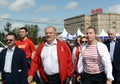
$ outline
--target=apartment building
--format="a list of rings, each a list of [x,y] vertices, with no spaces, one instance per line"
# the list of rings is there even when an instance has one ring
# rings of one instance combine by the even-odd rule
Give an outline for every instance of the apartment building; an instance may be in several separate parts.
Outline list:
[[[119,30],[120,24],[120,14],[112,13],[102,13],[100,14],[85,15],[81,15],[77,16],[64,19],[64,26],[66,29],[70,34],[74,34],[77,30],[78,28],[83,32],[81,33],[85,33],[87,27],[92,26],[96,28],[98,35],[102,30],[103,29],[107,32],[108,29],[111,28],[115,28],[116,32],[119,33],[120,33],[120,28]]]

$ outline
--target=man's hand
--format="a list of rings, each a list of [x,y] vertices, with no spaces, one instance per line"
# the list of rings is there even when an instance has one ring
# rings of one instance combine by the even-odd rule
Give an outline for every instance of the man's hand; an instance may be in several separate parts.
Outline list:
[[[107,84],[112,84],[112,81],[107,80],[106,83]]]
[[[66,82],[65,80],[65,84],[72,84],[72,82],[71,77],[67,77]]]
[[[28,76],[28,83],[31,84],[32,80],[33,80],[33,76]]]
[[[77,81],[80,82],[81,78],[81,76],[79,75],[77,75]]]

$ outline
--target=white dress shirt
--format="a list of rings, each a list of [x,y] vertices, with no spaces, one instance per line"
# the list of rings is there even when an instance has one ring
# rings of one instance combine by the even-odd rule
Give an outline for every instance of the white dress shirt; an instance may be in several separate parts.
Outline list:
[[[15,46],[11,49],[7,48],[7,51],[5,59],[4,72],[11,73],[12,60],[15,47]]]
[[[115,44],[116,39],[115,39],[111,41],[110,44],[110,51],[111,61],[113,61],[113,57]]]
[[[56,38],[53,43],[50,45],[46,42],[44,47],[43,48],[41,53],[41,57],[44,69],[46,74],[51,75],[58,73],[59,73],[59,65],[58,61],[57,48],[57,43]]]

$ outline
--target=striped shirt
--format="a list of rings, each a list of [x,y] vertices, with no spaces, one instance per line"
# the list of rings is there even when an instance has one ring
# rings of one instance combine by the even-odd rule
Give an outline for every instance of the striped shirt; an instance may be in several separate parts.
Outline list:
[[[102,63],[101,58],[98,53],[97,48],[97,46],[95,45],[88,45],[84,52],[83,60],[84,64],[84,70],[86,73],[95,74],[99,73],[104,71],[104,65]]]

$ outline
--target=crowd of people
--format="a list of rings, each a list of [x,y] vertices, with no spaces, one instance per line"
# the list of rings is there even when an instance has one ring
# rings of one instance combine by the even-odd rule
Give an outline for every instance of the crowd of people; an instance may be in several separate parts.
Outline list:
[[[70,42],[70,40],[62,41],[57,38],[57,31],[55,27],[53,26],[47,26],[45,29],[45,36],[43,40],[35,50],[35,48],[33,42],[26,36],[28,35],[28,31],[26,27],[21,27],[19,30],[19,37],[20,35],[19,41],[17,38],[15,34],[11,32],[7,34],[6,38],[6,42],[8,47],[4,49],[0,52],[0,70],[2,73],[2,80],[3,84],[30,84],[34,80],[38,84],[42,84],[38,75],[36,72],[39,71],[40,77],[41,77],[44,84],[120,84],[120,39],[116,38],[116,34],[115,29],[111,28],[108,31],[108,33],[109,39],[102,42],[98,40],[96,30],[94,27],[88,27],[86,31],[86,36],[77,36],[75,42],[74,46],[71,47]]]

